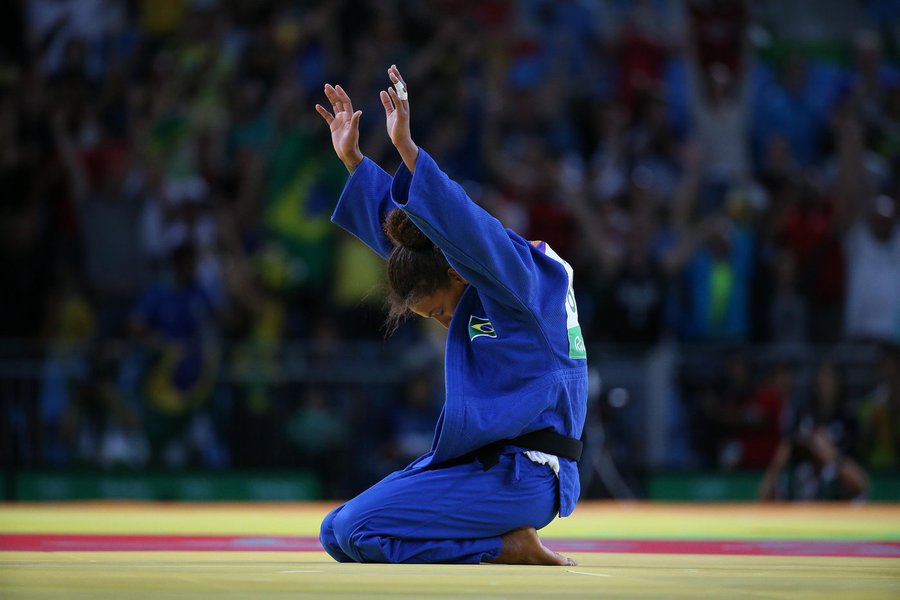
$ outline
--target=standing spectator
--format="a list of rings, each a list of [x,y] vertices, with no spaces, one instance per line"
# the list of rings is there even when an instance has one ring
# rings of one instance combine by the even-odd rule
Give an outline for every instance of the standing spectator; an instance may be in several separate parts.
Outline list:
[[[898,223],[898,211],[895,199],[885,194],[877,195],[877,183],[864,167],[861,124],[851,115],[841,115],[837,124],[839,170],[838,175],[838,199],[836,221],[844,226],[848,278],[845,317],[845,334],[852,338],[889,342],[900,341],[900,227]]]
[[[79,216],[84,250],[84,268],[87,287],[96,308],[98,320],[98,334],[102,336],[120,335],[130,307],[138,293],[146,285],[147,266],[140,242],[140,218],[143,210],[142,195],[126,193],[125,184],[131,165],[130,151],[127,145],[103,136],[97,144],[83,150],[80,154],[67,128],[64,115],[60,113],[54,118],[54,131],[58,148],[69,177]],[[99,128],[99,123],[89,120],[82,124],[87,129]]]
[[[771,84],[771,88],[766,90],[755,126],[757,140],[762,148],[766,148],[774,137],[779,137],[787,143],[791,155],[801,167],[808,168],[821,158],[825,119],[821,97],[823,90],[810,84],[807,64],[804,58],[796,53],[787,58],[783,67],[781,82]]]
[[[894,199],[882,194],[872,201],[865,217],[856,219],[846,234],[846,247],[849,276],[846,315],[846,332],[851,337],[893,342],[900,341],[900,229],[897,225],[897,207]]]
[[[182,466],[192,461],[214,464],[221,460],[216,441],[209,439],[209,417],[207,413],[217,361],[213,346],[217,310],[200,286],[196,274],[196,252],[192,245],[182,245],[173,252],[171,281],[154,286],[145,292],[133,314],[130,325],[132,332],[150,353],[150,364],[144,381],[143,392],[146,397],[146,420],[154,459],[170,466]]]
[[[737,226],[728,219],[715,219],[710,222],[706,235],[707,241],[688,264],[685,275],[687,290],[687,302],[682,319],[683,333],[689,338],[707,341],[741,341],[746,339],[749,329],[749,286],[753,268],[754,234],[749,228]]]
[[[798,291],[802,293],[808,309],[808,339],[815,343],[834,343],[840,339],[845,285],[845,264],[841,234],[841,229],[834,203],[820,193],[808,180],[792,180],[782,185],[779,201],[785,206],[784,211],[776,220],[776,238],[786,254],[785,258],[795,263]]]
[[[687,45],[687,55],[689,82],[688,91],[695,135],[701,145],[704,158],[704,189],[701,200],[701,210],[707,212],[721,205],[729,188],[749,177],[751,170],[748,137],[748,124],[750,88],[745,66],[743,7],[740,1],[721,2],[723,13],[711,8],[713,3],[695,2],[692,8],[697,12]]]

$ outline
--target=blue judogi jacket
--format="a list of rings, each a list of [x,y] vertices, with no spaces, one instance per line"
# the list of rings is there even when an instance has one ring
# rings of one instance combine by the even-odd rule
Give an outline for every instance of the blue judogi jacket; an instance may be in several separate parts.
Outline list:
[[[419,468],[453,459],[496,441],[551,427],[563,435],[579,439],[584,427],[587,393],[586,360],[572,287],[572,269],[543,242],[530,242],[502,225],[467,196],[461,187],[446,176],[427,153],[420,149],[414,174],[401,165],[393,179],[373,162],[365,158],[348,181],[331,219],[387,259],[392,247],[381,226],[389,212],[399,206],[444,254],[451,266],[469,283],[455,311],[448,332],[445,362],[446,397],[431,449],[407,468]],[[580,489],[576,461],[560,458],[560,517],[573,511]]]

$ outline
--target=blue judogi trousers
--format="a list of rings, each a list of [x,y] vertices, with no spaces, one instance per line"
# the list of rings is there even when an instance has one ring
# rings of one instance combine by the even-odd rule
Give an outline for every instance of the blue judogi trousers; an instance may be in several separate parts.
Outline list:
[[[326,552],[339,562],[383,563],[441,563],[476,564],[500,555],[502,535],[517,528],[529,526],[539,529],[549,524],[558,512],[558,478],[548,466],[534,463],[520,452],[503,453],[498,464],[486,471],[478,461],[437,468],[410,467],[393,473],[358,496],[335,509],[326,516],[321,526],[320,541]]]

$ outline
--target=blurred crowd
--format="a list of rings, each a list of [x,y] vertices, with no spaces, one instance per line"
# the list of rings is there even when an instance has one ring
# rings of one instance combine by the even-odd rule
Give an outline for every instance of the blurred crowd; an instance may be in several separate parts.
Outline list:
[[[44,466],[87,465],[241,467],[308,467],[319,472],[329,494],[346,496],[427,449],[441,401],[440,352],[430,329],[410,322],[389,342],[419,357],[386,367],[371,385],[342,373],[342,349],[376,353],[383,348],[380,259],[328,222],[347,175],[333,155],[327,128],[313,109],[325,82],[341,83],[362,111],[361,150],[390,171],[398,164],[385,132],[378,91],[387,87],[386,66],[398,64],[410,91],[413,136],[467,192],[513,230],[547,242],[574,265],[582,325],[589,343],[648,349],[666,341],[728,350],[677,379],[687,457],[677,466],[770,469],[765,496],[864,495],[865,477],[852,469],[900,469],[900,7],[891,1],[830,2],[611,0],[358,1],[214,0],[16,0],[0,7],[0,340],[0,358],[38,360],[32,403],[5,411],[6,426],[21,433],[17,461]],[[880,350],[858,387],[842,386],[843,367],[827,351],[847,342],[875,343]],[[798,365],[787,359],[752,365],[741,349],[750,343],[784,353],[801,346],[822,349],[806,383],[797,390]],[[795,472],[803,457],[815,486]]]

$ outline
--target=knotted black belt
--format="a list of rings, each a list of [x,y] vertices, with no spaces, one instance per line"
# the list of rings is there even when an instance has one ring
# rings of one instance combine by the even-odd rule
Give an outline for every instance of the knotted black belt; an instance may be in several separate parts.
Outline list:
[[[555,432],[550,428],[541,430],[532,432],[509,439],[498,440],[475,450],[455,459],[433,466],[437,468],[467,463],[477,459],[482,465],[485,471],[498,464],[500,456],[506,447],[511,446],[519,447],[577,461],[581,458],[583,447],[582,441]]]

